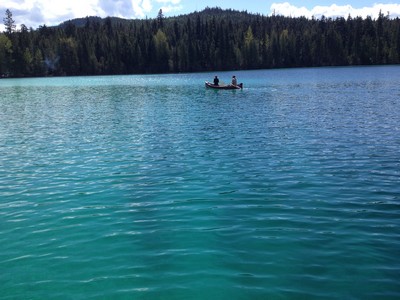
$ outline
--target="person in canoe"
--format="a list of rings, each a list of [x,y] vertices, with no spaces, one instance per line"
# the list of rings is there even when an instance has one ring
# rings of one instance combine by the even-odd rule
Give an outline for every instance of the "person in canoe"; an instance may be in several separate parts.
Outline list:
[[[232,78],[231,84],[235,86],[237,86],[237,79],[235,75],[233,75]]]
[[[206,80],[205,85],[207,88],[220,89],[224,89],[228,90],[237,89],[243,89],[243,83],[237,84],[237,80],[235,75],[234,77],[233,75],[231,83],[227,84],[226,84],[222,82],[222,85],[219,85],[220,80],[219,80],[218,76],[215,76],[214,79],[213,83],[207,81]]]

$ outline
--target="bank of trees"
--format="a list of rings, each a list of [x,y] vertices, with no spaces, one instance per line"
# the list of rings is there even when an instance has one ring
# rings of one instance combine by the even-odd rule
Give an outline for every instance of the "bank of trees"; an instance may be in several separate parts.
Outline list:
[[[203,11],[172,18],[164,18],[161,10],[156,18],[143,20],[127,20],[115,18],[104,18],[90,17],[68,21],[56,27],[42,26],[35,30],[22,25],[16,30],[11,12],[7,11],[4,21],[6,31],[0,34],[0,74],[7,74],[11,76],[43,76],[121,74],[183,72],[241,69],[352,65],[391,64],[400,64],[400,18],[390,19],[381,13],[377,19],[355,17],[332,19],[323,18],[319,19],[291,18],[280,16],[264,16],[216,8],[208,8]]]

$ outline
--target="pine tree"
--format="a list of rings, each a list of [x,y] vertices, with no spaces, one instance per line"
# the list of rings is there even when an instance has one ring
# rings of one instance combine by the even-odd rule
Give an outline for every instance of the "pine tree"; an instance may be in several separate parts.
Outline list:
[[[12,43],[10,39],[4,34],[0,34],[0,76],[5,76],[5,74],[8,74],[9,69],[11,60],[12,48]]]
[[[164,25],[163,18],[164,20],[164,16],[162,10],[163,9],[160,9],[157,16],[157,23],[159,30],[161,27],[162,29]]]
[[[390,19],[381,13],[377,19],[359,17],[355,18],[321,19],[292,18],[274,15],[269,17],[228,10],[207,8],[203,11],[184,16],[165,18],[160,9],[157,18],[141,20],[124,20],[111,17],[103,19],[92,17],[80,20],[73,20],[60,26],[51,27],[41,26],[34,31],[21,24],[21,30],[16,31],[11,11],[7,10],[4,20],[6,32],[0,34],[0,74],[9,74],[13,76],[74,75],[94,75],[148,73],[157,72],[191,72],[220,70],[286,67],[298,67],[370,64],[395,64],[400,62],[400,18]]]
[[[8,9],[7,8],[5,18],[3,18],[4,23],[7,35],[9,35],[9,36],[15,31],[16,27],[14,19],[12,17],[12,12]]]

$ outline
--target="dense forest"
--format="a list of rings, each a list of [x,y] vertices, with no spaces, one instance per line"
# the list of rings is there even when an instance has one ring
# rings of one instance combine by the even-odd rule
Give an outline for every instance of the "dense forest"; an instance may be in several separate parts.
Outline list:
[[[377,19],[356,17],[331,19],[322,17],[322,19],[292,18],[275,15],[266,16],[216,8],[207,8],[203,11],[176,17],[165,18],[161,10],[154,19],[130,20],[109,17],[104,19],[93,17],[71,20],[54,27],[41,26],[37,29],[27,28],[24,24],[17,30],[11,12],[7,10],[4,20],[6,31],[0,34],[0,74],[13,77],[35,76],[88,75],[185,72],[243,69],[360,65],[387,64],[400,64],[400,18],[391,19],[381,13]]]

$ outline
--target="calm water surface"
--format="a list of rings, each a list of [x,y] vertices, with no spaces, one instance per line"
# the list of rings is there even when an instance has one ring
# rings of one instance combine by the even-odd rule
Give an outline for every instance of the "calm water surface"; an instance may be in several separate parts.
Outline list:
[[[208,73],[171,75],[11,79],[0,79],[0,282],[2,299],[400,299],[400,66],[379,67],[302,69],[235,72],[246,88],[242,91],[219,91],[204,89],[204,82],[216,75]],[[233,73],[219,73],[221,81],[228,82]]]

